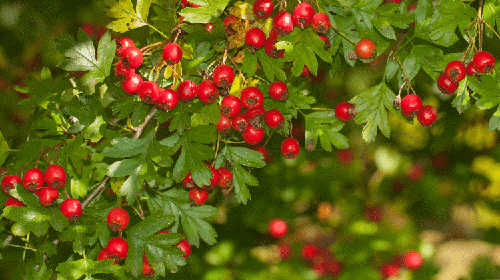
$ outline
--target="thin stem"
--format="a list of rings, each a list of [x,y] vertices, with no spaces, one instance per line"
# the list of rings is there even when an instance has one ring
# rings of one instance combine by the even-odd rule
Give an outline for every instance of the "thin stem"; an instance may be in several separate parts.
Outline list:
[[[234,66],[238,71],[243,80],[243,81],[246,86],[247,82],[243,74],[240,69],[234,61],[232,57],[230,55],[229,58]]]
[[[246,143],[245,141],[241,141],[235,142],[236,141],[225,140],[221,138],[220,140],[226,143],[235,144],[241,144]]]
[[[44,145],[42,148],[43,149],[41,149],[38,157],[37,160],[35,167],[36,168],[38,167],[41,156],[42,157],[45,147]]]
[[[395,59],[401,68],[405,78],[405,80],[408,85],[415,94],[416,94],[416,93],[411,84],[408,77],[406,72],[401,62],[398,57],[393,55],[393,59]]]
[[[136,198],[137,200],[138,206],[140,211],[140,215],[141,219],[145,219],[144,213],[142,207],[138,198]]]
[[[217,158],[218,152],[220,145],[220,140],[221,138],[219,134],[218,137],[216,147],[214,158],[212,165],[212,166],[214,165]]]
[[[158,108],[154,107],[146,117],[144,122],[135,129],[135,132],[136,130],[134,137],[131,139],[139,139],[139,138],[143,131],[146,126],[151,120],[158,111]]]
[[[328,108],[308,108],[310,109],[305,109],[307,110],[322,111],[333,111],[336,109]]]
[[[26,250],[27,249],[31,250],[35,252],[37,252],[37,250],[36,249],[25,246],[16,245],[12,244],[5,244],[8,246],[20,248],[22,248]]]
[[[479,27],[479,50],[482,51],[483,39],[484,26],[483,23],[484,23],[483,16],[483,0],[479,0],[478,17],[480,26]]]
[[[168,40],[163,40],[165,41],[162,41],[148,45],[140,49],[142,53],[145,53],[151,50],[151,49],[164,44],[168,42]]]
[[[271,138],[274,132],[274,131],[275,130],[271,131],[271,133],[266,141],[263,145],[264,146],[266,146],[268,142]]]
[[[332,28],[338,33],[354,45],[358,44],[356,43],[345,34],[341,31],[336,26],[331,23]]]
[[[152,25],[148,23],[144,22],[145,23],[151,28],[162,35],[164,38],[169,39],[169,37],[167,36],[162,32],[156,28]]]
[[[492,33],[493,32],[499,39],[500,37],[499,33],[496,32],[493,27],[483,20],[482,21],[490,30],[491,28]]]

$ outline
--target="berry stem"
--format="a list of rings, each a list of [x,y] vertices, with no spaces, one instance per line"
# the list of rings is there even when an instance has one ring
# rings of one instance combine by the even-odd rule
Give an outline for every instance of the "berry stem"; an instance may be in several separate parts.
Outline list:
[[[499,39],[500,37],[499,33],[497,33],[495,29],[490,26],[492,25],[490,25],[485,21],[482,19],[482,23],[484,23]]]
[[[397,62],[401,68],[405,78],[405,82],[407,83],[409,87],[413,92],[413,93],[417,94],[416,93],[411,84],[409,80],[406,72],[401,62],[397,56],[393,55],[392,54],[392,58],[397,61]]]
[[[483,22],[484,24],[483,13],[483,0],[479,0],[478,16],[479,22],[479,50],[482,51],[483,39],[484,27]]]
[[[461,60],[463,63],[467,57],[468,57],[470,52],[475,45],[475,37],[472,37],[469,31],[472,26],[475,25],[475,29],[477,29],[477,23],[478,25],[477,19],[474,19],[468,27],[466,31],[467,34],[469,38],[469,42],[470,40],[468,47]]]
[[[165,38],[168,39],[170,38],[167,36],[162,32],[152,25],[146,22],[142,21],[142,22],[146,24],[151,28],[157,32]]]
[[[331,27],[338,33],[343,37],[354,45],[356,45],[356,43],[345,34],[332,23],[331,22]],[[317,7],[319,12],[324,13],[324,12],[321,8],[317,0],[315,0],[316,4]]]
[[[241,141],[235,142],[236,141],[225,140],[221,138],[220,140],[226,143],[233,144],[241,144],[246,143],[245,141]]]
[[[140,198],[136,198],[138,205],[140,213],[140,215],[141,219],[145,219],[144,213],[140,202],[139,199]],[[145,183],[144,184],[145,186]]]
[[[217,158],[218,152],[220,146],[220,142],[221,138],[219,133],[218,136],[216,147],[214,158],[212,165],[213,167],[215,164],[215,162]]]

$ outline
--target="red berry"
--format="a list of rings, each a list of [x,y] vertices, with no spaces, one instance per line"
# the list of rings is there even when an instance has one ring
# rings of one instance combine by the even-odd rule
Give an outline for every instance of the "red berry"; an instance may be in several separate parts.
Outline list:
[[[425,170],[423,166],[419,164],[412,164],[414,165],[410,166],[406,174],[409,180],[415,182],[419,182],[422,178],[425,172]]]
[[[356,109],[355,109],[354,105],[351,104],[345,101],[343,101],[338,104],[335,109],[335,115],[339,120],[346,121],[352,120],[353,118],[357,113]]]
[[[399,268],[397,265],[389,263],[390,264],[384,264],[381,269],[381,274],[382,272],[383,277],[388,278],[388,277],[399,276]]]
[[[236,34],[236,32],[233,27],[233,23],[234,24],[240,20],[234,16],[230,15],[226,17],[225,17],[223,21],[225,28],[225,32],[230,36]]]
[[[420,267],[422,265],[423,261],[423,260],[419,252],[417,251],[408,251],[404,257],[404,265],[410,269],[416,269]]]
[[[347,148],[349,149],[341,149],[337,150],[337,157],[340,163],[344,165],[349,165],[352,161],[354,159],[354,155],[351,149]]]
[[[179,99],[184,102],[188,102],[195,99],[197,96],[197,87],[196,83],[190,80],[185,80],[179,84],[177,88],[177,91]]]
[[[138,92],[139,96],[143,102],[147,104],[151,104],[156,103],[159,93],[160,90],[158,86],[155,82],[149,81],[145,81],[140,84]]]
[[[219,180],[219,184],[220,188],[227,189],[231,188],[233,181],[233,176],[232,172],[224,167],[221,167],[217,169],[219,173],[220,178]]]
[[[293,249],[291,245],[288,243],[283,243],[279,244],[279,249],[280,255],[282,259],[288,259],[291,257]]]
[[[273,57],[279,57],[283,58],[284,56],[284,49],[278,50],[275,45],[277,41],[275,40],[277,39],[268,38],[266,41],[264,48],[266,53],[270,56]]]
[[[263,129],[258,129],[256,128],[252,125],[248,125],[246,129],[242,134],[244,141],[251,145],[254,145],[260,143],[263,139],[265,135],[265,133]]]
[[[249,119],[246,113],[239,113],[239,114],[235,116],[232,120],[232,127],[236,130],[240,132],[242,132],[246,129],[249,124]]]
[[[123,61],[119,60],[116,65],[115,68],[115,74],[120,81],[123,82],[128,78],[134,74],[135,74],[135,69],[130,69],[123,67],[122,62]]]
[[[315,13],[314,9],[310,4],[306,2],[302,2],[297,5],[294,9],[293,14],[293,21],[295,25],[303,29],[311,25],[312,19]]]
[[[123,67],[131,69],[134,69],[138,67],[142,64],[143,60],[143,55],[140,49],[139,49],[135,47],[129,47],[125,49],[124,49],[120,57],[121,57]]]
[[[419,96],[415,94],[411,94],[406,96],[401,100],[401,109],[404,114],[408,117],[414,118],[415,117],[422,106],[422,102]]]
[[[107,215],[107,223],[111,230],[116,231],[121,231],[125,229],[128,226],[130,218],[128,212],[122,208],[118,207],[117,207],[110,210]]]
[[[158,107],[165,111],[169,111],[173,109],[178,105],[179,99],[177,92],[171,89],[166,89],[160,88],[158,97],[157,102]]]
[[[129,47],[135,47],[135,44],[131,39],[124,37],[117,39],[116,50],[116,54],[120,57],[123,51],[124,50]]]
[[[72,221],[76,221],[82,214],[82,207],[80,202],[76,199],[66,199],[61,203],[60,208],[61,213],[67,218]]]
[[[310,73],[311,75],[311,73],[308,67],[306,66],[308,65],[304,65],[303,72],[302,70],[301,76],[304,77],[308,76]]]
[[[146,277],[153,277],[155,273],[155,272],[152,268],[145,254],[143,254],[143,260],[142,275]]]
[[[263,103],[263,93],[256,87],[247,87],[241,92],[240,99],[243,107],[247,108],[248,109],[255,109],[259,107],[262,107]]]
[[[330,28],[331,23],[329,17],[324,13],[315,13],[313,17],[311,23],[312,27],[315,32],[323,34],[327,32]]]
[[[355,51],[358,57],[365,59],[370,59],[375,56],[377,52],[375,44],[370,40],[368,39],[362,39],[356,44],[355,49]]]
[[[104,260],[106,259],[110,259],[110,258],[106,250],[106,248],[102,248],[98,255],[97,260],[98,261]]]
[[[437,85],[439,89],[443,94],[447,94],[449,95],[453,93],[458,89],[459,85],[459,83],[451,79],[446,73],[442,73],[437,79]]]
[[[283,156],[287,159],[295,159],[298,155],[300,150],[300,146],[297,140],[293,138],[287,138],[282,142],[281,147],[281,152]]]
[[[403,1],[401,0],[384,0],[385,3],[394,3],[399,4]]]
[[[325,43],[324,49],[327,50],[329,50],[331,47],[331,43],[328,37],[324,35],[318,35],[320,39],[324,41]]]
[[[285,101],[288,97],[289,93],[288,88],[286,84],[280,81],[276,81],[271,84],[268,89],[269,95],[269,96],[275,100],[280,101]]]
[[[294,26],[292,16],[291,14],[285,11],[280,11],[274,15],[272,25],[273,25],[273,29],[279,34],[277,35],[285,35],[293,31]]]
[[[219,91],[218,89],[211,80],[205,80],[199,84],[197,90],[197,94],[200,100],[205,103],[212,103],[216,101],[218,99],[219,95]]]
[[[273,236],[277,238],[279,238],[285,235],[288,231],[288,226],[287,222],[281,219],[274,219],[269,222],[268,227],[269,233]]]
[[[267,19],[272,13],[274,9],[274,5],[272,0],[258,0],[254,2],[253,7],[253,11],[257,18],[262,19]]]
[[[372,205],[374,206],[369,206],[365,207],[364,212],[364,214],[367,220],[374,222],[380,222],[380,221],[382,218],[383,214],[383,210],[381,206],[377,205]]]
[[[9,196],[6,201],[5,203],[5,207],[10,206],[16,206],[25,207],[26,205],[22,202],[14,198]]]
[[[137,74],[132,74],[131,76],[127,78],[124,82],[121,83],[122,88],[124,92],[130,95],[137,94],[138,91],[141,84],[142,84],[143,80],[141,76]]]
[[[328,272],[334,276],[335,276],[341,273],[342,271],[342,264],[339,262],[335,260],[332,260],[327,262]]]
[[[284,117],[280,111],[276,109],[272,109],[272,110],[267,111],[264,118],[267,125],[272,128],[278,129],[284,126],[285,121]]]
[[[184,253],[183,257],[186,258],[190,255],[191,251],[191,247],[187,240],[184,239],[180,241],[176,246],[184,252]]]
[[[227,95],[229,96],[224,97],[221,103],[221,114],[222,114],[228,117],[233,117],[237,115],[241,110],[242,103],[238,97],[231,95]]]
[[[263,47],[264,47],[266,41],[266,37],[264,32],[260,29],[255,27],[247,31],[245,38],[245,41],[248,47],[251,51],[254,51]]]
[[[44,183],[44,176],[43,172],[39,169],[35,168],[31,169],[30,169],[24,174],[23,179],[23,186],[29,191],[33,192],[42,188]]]
[[[190,170],[182,181],[181,183],[186,187],[189,188],[197,187],[192,178]]]
[[[122,260],[126,258],[128,253],[128,244],[126,240],[120,237],[112,237],[108,242],[107,247],[106,245],[106,250],[110,258],[117,260]]]
[[[436,120],[438,116],[436,110],[433,106],[429,105],[424,105],[419,111],[417,115],[417,118],[421,125],[425,126],[429,126],[433,124]]]
[[[14,183],[15,184],[22,184],[21,179],[19,176],[15,175],[6,175],[1,181],[1,187],[4,192],[8,195],[9,195],[10,188],[11,189],[15,189]]]
[[[210,33],[211,33],[214,25],[213,23],[206,23],[208,24],[204,25],[205,29]]]
[[[247,115],[251,124],[255,126],[259,126],[258,125],[264,116],[266,112],[263,106],[253,109],[249,109],[244,112],[247,114]]]
[[[41,204],[45,206],[50,206],[54,200],[58,199],[59,197],[59,191],[56,189],[49,187],[43,187],[40,191],[39,196]]]
[[[209,194],[207,190],[200,188],[196,187],[189,190],[189,197],[195,204],[199,205],[203,205],[207,200],[209,196]]]
[[[467,65],[466,69],[467,71],[467,75],[472,76],[476,74],[477,72],[475,68],[474,69],[473,61],[470,61]]]
[[[312,268],[314,272],[318,277],[322,277],[325,276],[328,271],[328,267],[326,262],[324,261],[317,261],[319,262],[315,262],[312,264]]]
[[[230,118],[226,116],[221,114],[221,117],[219,122],[217,123],[216,127],[219,132],[222,133],[226,134],[227,133],[231,130],[232,124],[232,122]]]
[[[481,52],[476,53],[473,58],[473,65],[477,72],[482,73],[488,73],[492,71],[495,65],[495,59],[489,52],[483,51],[479,51]]]
[[[309,261],[313,259],[317,256],[319,252],[319,248],[314,244],[307,244],[303,246],[301,251],[301,255],[304,260]]]
[[[203,189],[211,189],[218,185],[219,181],[220,178],[219,173],[214,167],[208,164],[206,164],[209,168],[212,174],[212,176],[210,180],[211,185],[209,186],[202,186]]]
[[[229,87],[233,83],[235,76],[235,75],[234,71],[232,67],[228,65],[219,65],[214,69],[213,74],[213,80],[214,84],[220,87]]]
[[[445,70],[445,72],[448,76],[449,77],[455,81],[458,82],[464,79],[466,75],[466,68],[463,62],[459,61],[451,61],[447,66]]]
[[[162,55],[163,60],[169,65],[173,65],[178,63],[182,59],[182,55],[183,53],[181,48],[178,44],[174,43],[169,43],[164,46],[163,50]]]

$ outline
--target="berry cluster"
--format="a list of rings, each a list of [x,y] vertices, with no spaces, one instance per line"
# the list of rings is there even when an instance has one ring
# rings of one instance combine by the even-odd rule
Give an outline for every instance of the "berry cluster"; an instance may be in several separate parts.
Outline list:
[[[417,117],[417,120],[424,126],[429,126],[433,124],[436,120],[438,116],[437,111],[433,106],[429,105],[423,105],[423,104],[419,96],[415,94],[408,94],[401,100],[397,96],[394,104],[396,108],[400,108],[404,115],[410,118]]]
[[[190,188],[189,197],[193,204],[198,205],[203,205],[207,200],[209,196],[208,190],[212,189],[217,186],[221,188],[226,190],[230,190],[232,186],[233,180],[233,175],[231,171],[224,167],[216,169],[212,166],[206,164],[209,168],[212,173],[210,181],[210,186],[206,186],[198,187],[193,180],[191,176],[191,172],[190,171],[182,181],[182,183],[185,187]]]
[[[394,277],[398,277],[400,268],[406,268],[411,270],[415,270],[421,267],[423,263],[422,257],[418,251],[411,250],[406,252],[404,256],[399,256],[395,258],[392,262],[386,263],[381,266],[380,271],[381,275],[385,278]]]

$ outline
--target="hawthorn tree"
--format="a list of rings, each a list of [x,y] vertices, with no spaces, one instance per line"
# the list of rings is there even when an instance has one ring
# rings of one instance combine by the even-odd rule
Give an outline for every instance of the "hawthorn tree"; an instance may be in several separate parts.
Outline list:
[[[234,197],[239,204],[246,204],[251,198],[252,188],[259,184],[251,169],[265,167],[266,145],[271,141],[280,142],[282,157],[293,161],[304,147],[309,151],[320,149],[328,152],[349,147],[349,140],[342,132],[345,123],[352,120],[360,126],[362,138],[368,143],[376,140],[379,131],[389,139],[391,132],[388,115],[396,115],[407,122],[427,126],[447,120],[432,106],[421,101],[428,93],[415,91],[415,78],[420,72],[428,75],[457,111],[464,114],[473,105],[482,110],[496,108],[500,103],[495,59],[484,42],[485,38],[500,39],[496,26],[500,1],[335,1],[282,1],[258,0],[254,2],[197,0],[189,1],[157,1],[105,0],[101,6],[112,20],[96,45],[83,29],[74,36],[66,34],[54,39],[55,48],[66,58],[57,65],[68,75],[54,76],[48,68],[15,89],[31,96],[22,102],[23,108],[31,110],[29,122],[30,133],[26,143],[10,148],[4,139],[1,143],[6,152],[0,154],[0,162],[6,171],[2,175],[2,188],[8,196],[3,213],[4,246],[22,251],[23,266],[15,273],[21,279],[78,279],[90,279],[107,274],[120,278],[163,276],[175,272],[185,264],[192,246],[199,247],[201,242],[214,245],[218,234],[206,219],[215,215],[218,209],[205,203],[212,191]],[[357,67],[385,58],[385,73],[377,84],[332,108],[321,106],[308,90],[308,81],[322,69],[333,77],[345,66]],[[341,275],[341,263],[314,263],[314,270],[333,276]],[[305,142],[302,148],[292,134],[294,119],[304,118]],[[423,265],[419,253],[410,250],[403,260],[407,268],[413,270]],[[273,220],[269,231],[277,239],[287,233],[287,222]],[[380,269],[382,277],[394,276],[399,266],[389,262]],[[500,128],[499,108],[490,118],[489,130]],[[315,259],[317,248],[310,246],[302,251],[304,259]],[[378,221],[378,209],[366,208],[368,220]],[[374,275],[374,269],[362,275]]]

